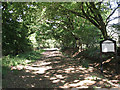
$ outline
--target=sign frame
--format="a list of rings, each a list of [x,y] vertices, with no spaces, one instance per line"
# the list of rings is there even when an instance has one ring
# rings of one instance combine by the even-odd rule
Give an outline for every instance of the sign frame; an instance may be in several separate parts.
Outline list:
[[[100,42],[100,52],[103,54],[110,53],[108,54],[112,53],[116,53],[116,50],[117,50],[116,47],[116,41],[111,39],[106,39],[101,41]],[[106,40],[113,42],[114,46],[114,50],[115,52],[102,52],[102,46],[103,42],[108,41]]]
[[[101,65],[99,66],[101,66],[100,71],[101,69],[101,73],[103,73],[103,61],[102,54],[115,54],[115,58],[117,59],[117,50],[116,41],[111,39],[105,39],[101,41],[100,42],[100,55],[101,63],[100,61]],[[114,52],[102,52],[102,43],[106,41],[108,41],[106,40],[113,42],[114,44]],[[117,68],[116,71],[118,72]],[[116,63],[117,67],[119,66],[117,65]]]

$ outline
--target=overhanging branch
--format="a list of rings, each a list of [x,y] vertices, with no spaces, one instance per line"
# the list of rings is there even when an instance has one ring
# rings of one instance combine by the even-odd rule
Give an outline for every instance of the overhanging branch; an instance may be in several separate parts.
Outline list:
[[[92,19],[90,18],[89,17],[85,12],[83,8],[83,1],[82,3],[82,12],[83,14],[86,18],[87,19],[98,28],[100,29],[99,25]]]
[[[114,13],[119,7],[116,7],[111,14],[107,17],[106,22],[108,22],[108,20]]]
[[[120,18],[120,16],[116,17],[114,17],[114,18],[109,20],[109,21],[106,22],[109,23],[109,22],[118,18]]]
[[[84,15],[81,15],[83,14],[72,10],[70,10],[68,9],[63,6],[60,5],[60,7],[64,8],[66,12],[71,12],[72,13],[85,19]]]

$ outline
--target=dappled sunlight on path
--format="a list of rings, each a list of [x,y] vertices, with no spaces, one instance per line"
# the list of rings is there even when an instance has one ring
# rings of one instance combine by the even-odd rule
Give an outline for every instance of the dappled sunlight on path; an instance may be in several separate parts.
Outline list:
[[[87,68],[82,66],[82,65],[80,62],[80,60],[76,60],[72,58],[68,57],[62,55],[62,53],[56,50],[46,50],[46,52],[42,53],[43,56],[38,60],[36,62],[25,65],[26,66],[20,65],[16,66],[11,68],[11,70],[19,70],[18,73],[19,74],[16,74],[9,72],[9,74],[7,78],[5,79],[10,79],[7,81],[12,82],[6,87],[10,87],[14,88],[19,87],[29,88],[33,87],[38,88],[91,88],[96,87],[101,88],[110,87],[115,88],[113,87],[118,87],[118,84],[117,84],[113,82],[118,82],[117,80],[112,82],[113,81],[108,81],[107,79],[102,76],[98,70],[91,66],[87,67]],[[8,78],[11,77],[13,78]]]

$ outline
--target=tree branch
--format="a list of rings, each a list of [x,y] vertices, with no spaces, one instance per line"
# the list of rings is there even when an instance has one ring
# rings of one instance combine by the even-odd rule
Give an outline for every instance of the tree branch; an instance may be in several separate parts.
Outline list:
[[[89,18],[89,17],[85,12],[83,8],[83,1],[82,4],[82,12],[85,17],[93,24],[98,28],[100,29],[99,25],[93,20]]]
[[[99,20],[100,21],[97,17],[97,15],[95,15],[95,13],[92,9],[88,4],[86,1],[87,8],[88,6],[87,13],[88,15],[99,24]],[[93,16],[91,16],[88,10],[89,8],[91,12],[92,12]]]
[[[99,2],[95,4],[98,5],[98,9],[102,8],[101,7],[101,5],[103,1]]]
[[[116,7],[111,14],[107,17],[106,22],[108,21],[108,20],[114,13],[119,7]]]
[[[60,7],[64,8],[66,12],[70,12],[74,14],[83,18],[85,18],[81,13],[71,10],[68,9],[60,5]]]
[[[116,17],[114,17],[114,18],[109,20],[108,22],[107,20],[107,24],[111,21],[116,19],[119,18],[120,18],[120,16]]]
[[[103,22],[103,19],[101,15],[100,14],[99,9],[96,8],[94,2],[90,3],[91,4],[91,8],[92,6],[94,10],[98,12],[97,14],[99,18],[99,21],[102,22]],[[96,15],[96,17],[97,17],[97,16]]]

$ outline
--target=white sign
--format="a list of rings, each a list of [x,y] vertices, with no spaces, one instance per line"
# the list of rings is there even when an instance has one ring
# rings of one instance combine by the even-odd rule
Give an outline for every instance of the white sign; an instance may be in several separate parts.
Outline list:
[[[108,40],[107,40],[103,42],[102,45],[102,52],[115,52],[115,45],[112,41]]]

